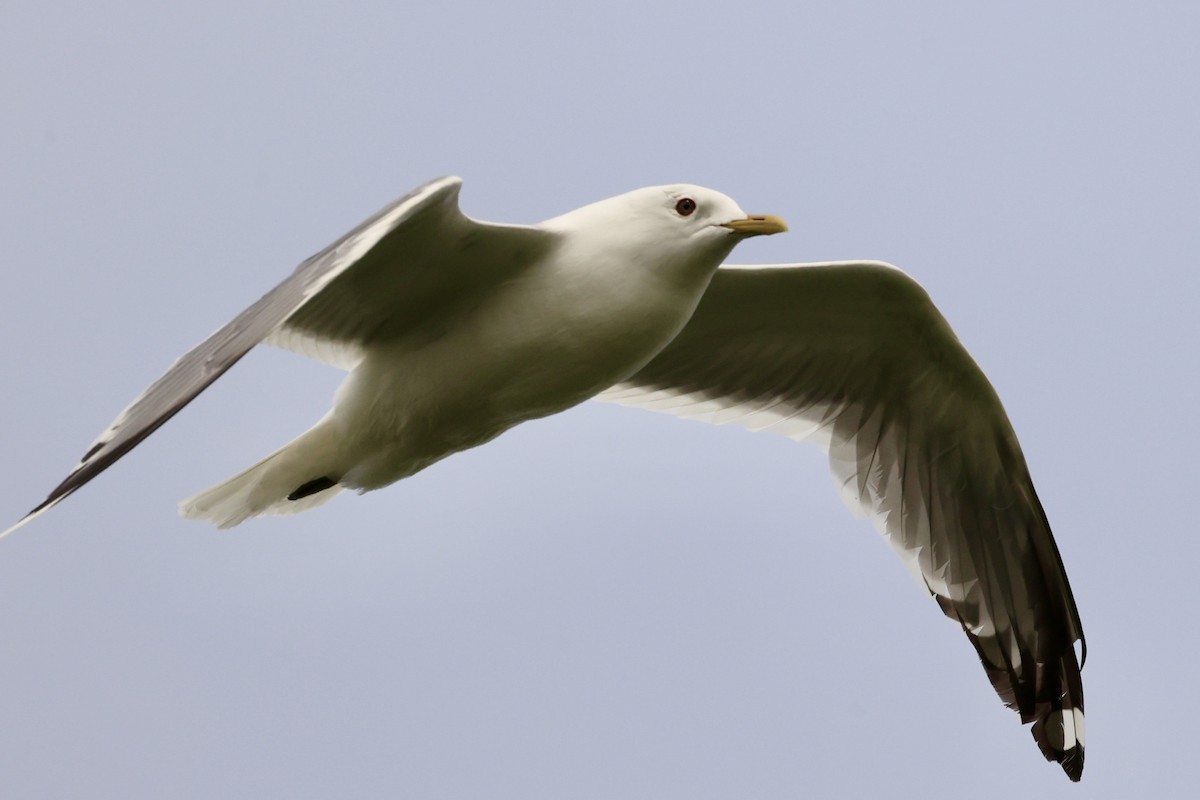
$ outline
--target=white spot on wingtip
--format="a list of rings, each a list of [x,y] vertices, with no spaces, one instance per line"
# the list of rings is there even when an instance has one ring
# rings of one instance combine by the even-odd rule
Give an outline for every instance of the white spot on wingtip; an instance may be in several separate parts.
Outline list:
[[[1067,751],[1079,746],[1084,746],[1084,716],[1082,710],[1069,708],[1061,711],[1056,711],[1047,716],[1044,730],[1051,746],[1059,751]]]

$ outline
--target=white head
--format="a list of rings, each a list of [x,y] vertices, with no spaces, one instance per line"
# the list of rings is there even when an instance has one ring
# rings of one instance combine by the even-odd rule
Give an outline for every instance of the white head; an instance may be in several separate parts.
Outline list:
[[[605,251],[630,263],[657,270],[712,273],[739,241],[751,236],[772,234],[788,230],[783,220],[774,216],[748,216],[730,197],[716,191],[688,183],[644,188],[588,205],[542,224],[542,228],[572,233],[575,237],[586,238],[594,247],[596,238],[602,240]]]

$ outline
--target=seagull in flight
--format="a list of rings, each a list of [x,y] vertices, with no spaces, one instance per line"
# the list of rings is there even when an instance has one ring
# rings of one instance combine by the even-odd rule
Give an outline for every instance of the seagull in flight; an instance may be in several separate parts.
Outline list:
[[[230,528],[254,516],[304,512],[348,489],[362,493],[389,485],[455,453],[485,443],[523,421],[554,414],[592,398],[817,442],[826,449],[836,483],[850,508],[869,517],[916,577],[973,644],[996,692],[1031,728],[1041,753],[1078,781],[1085,761],[1081,669],[1087,645],[1063,564],[1013,429],[994,390],[919,284],[895,267],[877,261],[741,266],[721,264],[741,240],[788,230],[776,215],[748,215],[727,195],[689,184],[645,188],[595,203],[533,226],[478,222],[459,211],[459,178],[428,181],[297,267],[289,277],[181,358],[119,414],[48,497],[1,537],[50,509],[119,460],[261,342],[282,347],[349,372],[326,415],[303,434],[248,469],[180,503],[182,516]]]

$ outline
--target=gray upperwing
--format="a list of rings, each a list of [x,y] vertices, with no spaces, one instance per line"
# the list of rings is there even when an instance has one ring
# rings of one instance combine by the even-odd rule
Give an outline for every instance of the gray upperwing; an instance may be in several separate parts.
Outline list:
[[[321,252],[300,263],[292,275],[175,362],[166,373],[140,394],[90,447],[77,467],[36,507],[9,529],[0,534],[0,539],[40,515],[103,472],[173,416],[320,291],[330,281],[362,259],[381,239],[428,205],[456,195],[462,181],[449,176],[426,183],[387,206]]]

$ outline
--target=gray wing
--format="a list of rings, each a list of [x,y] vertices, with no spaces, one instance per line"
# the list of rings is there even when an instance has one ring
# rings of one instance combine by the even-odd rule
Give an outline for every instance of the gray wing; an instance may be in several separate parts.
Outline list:
[[[601,394],[599,399],[816,441],[827,449],[834,477],[851,509],[868,514],[947,615],[963,627],[1002,701],[1020,713],[1047,759],[1060,762],[1073,781],[1080,778],[1084,757],[1082,684],[1073,642],[1084,642],[1081,623],[1063,565],[1015,435],[997,395],[922,288],[900,270],[882,263],[840,263],[720,268],[689,323],[676,339],[631,379]]]
[[[255,346],[265,340],[348,368],[374,340],[401,334],[408,328],[486,290],[523,263],[520,256],[548,246],[547,234],[535,228],[480,223],[463,216],[457,205],[461,181],[450,176],[426,183],[383,209],[336,242],[299,265],[292,275],[179,359],[127,407],[87,450],[78,466],[42,502],[0,538],[45,512],[117,461],[192,400]]]

